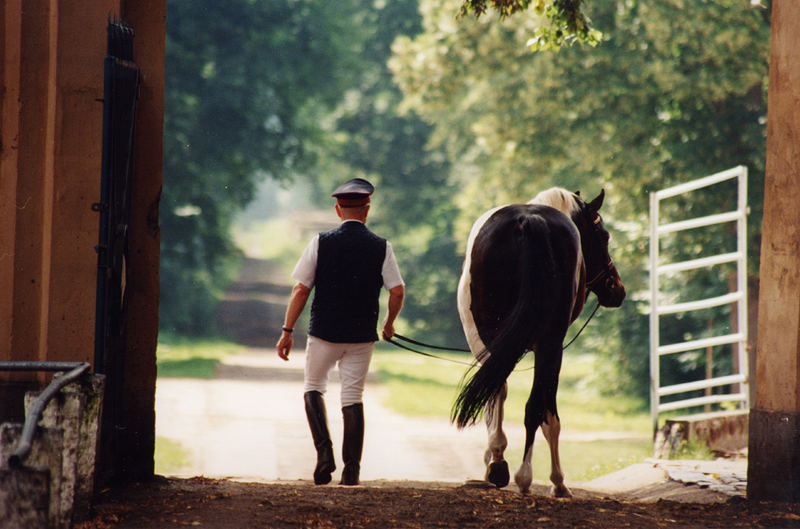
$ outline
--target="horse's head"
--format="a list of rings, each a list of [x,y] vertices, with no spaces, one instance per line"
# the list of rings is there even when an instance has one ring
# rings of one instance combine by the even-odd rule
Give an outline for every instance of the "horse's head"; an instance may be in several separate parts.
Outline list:
[[[608,246],[610,238],[610,234],[605,228],[599,212],[604,200],[604,190],[589,203],[585,203],[577,191],[575,195],[576,200],[581,206],[579,211],[575,212],[572,219],[580,231],[582,251],[586,269],[587,289],[597,295],[600,305],[608,307],[619,307],[625,298],[626,294],[625,288],[609,254]]]

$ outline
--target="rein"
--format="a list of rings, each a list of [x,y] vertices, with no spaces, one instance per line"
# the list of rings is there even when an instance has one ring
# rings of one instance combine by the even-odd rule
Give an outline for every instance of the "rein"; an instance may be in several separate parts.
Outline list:
[[[473,365],[472,363],[444,357],[416,349],[398,342],[392,338],[384,340],[398,347],[420,355],[469,366]],[[408,343],[427,348],[455,352],[471,352],[470,349],[446,347],[429,344],[411,339],[396,333],[393,337]],[[595,315],[600,305],[598,301],[587,319],[573,338],[562,347],[563,350],[569,347],[580,335]]]
[[[387,338],[386,341],[398,347],[420,355],[441,360],[464,365],[472,366],[472,363],[450,358],[444,357],[416,349],[405,345],[391,338]],[[394,337],[400,340],[430,348],[433,348],[441,350],[463,352],[471,352],[468,349],[450,348],[431,345],[409,339],[399,334],[395,333]]]

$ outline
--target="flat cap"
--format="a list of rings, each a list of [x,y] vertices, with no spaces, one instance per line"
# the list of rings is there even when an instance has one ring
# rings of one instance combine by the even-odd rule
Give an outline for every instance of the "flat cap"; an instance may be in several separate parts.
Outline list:
[[[355,178],[346,182],[337,188],[330,196],[337,198],[337,203],[343,207],[359,207],[368,204],[370,200],[370,196],[374,191],[374,186],[369,182],[362,178]]]

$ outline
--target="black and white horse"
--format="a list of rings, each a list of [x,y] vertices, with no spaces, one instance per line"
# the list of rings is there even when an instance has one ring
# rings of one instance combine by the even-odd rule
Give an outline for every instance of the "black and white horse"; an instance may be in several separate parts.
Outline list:
[[[531,458],[535,432],[540,426],[550,447],[553,494],[558,497],[572,497],[565,484],[558,454],[559,419],[556,406],[556,395],[562,359],[562,345],[568,328],[581,312],[589,292],[595,292],[601,306],[619,307],[625,298],[625,290],[608,251],[609,236],[598,213],[604,198],[604,192],[587,204],[579,196],[557,187],[543,192],[527,203],[498,207],[484,213],[472,227],[458,289],[458,309],[468,343],[480,366],[463,386],[453,408],[453,419],[460,428],[475,422],[484,410],[489,437],[485,458],[487,480],[501,488],[509,483],[508,465],[503,456],[508,442],[502,428],[504,400],[507,394],[506,380],[525,353],[532,350],[535,355],[535,372],[532,390],[525,409],[526,440],[523,460],[514,477],[521,492],[529,491],[532,478]]]

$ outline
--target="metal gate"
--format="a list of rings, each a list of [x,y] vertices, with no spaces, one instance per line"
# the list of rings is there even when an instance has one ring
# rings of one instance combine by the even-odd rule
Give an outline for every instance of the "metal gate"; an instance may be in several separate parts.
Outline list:
[[[139,68],[133,61],[133,29],[120,21],[113,20],[108,23],[108,51],[104,62],[103,137],[100,201],[92,206],[99,214],[98,271],[97,278],[94,371],[106,375],[106,384],[99,458],[97,471],[100,478],[122,467],[121,461],[125,456],[118,451],[118,434],[125,429],[125,416],[122,404],[127,323],[126,266],[128,251],[128,228],[130,221],[133,151],[133,137],[140,76]]]
[[[747,202],[747,167],[739,166],[710,176],[655,192],[650,194],[650,291],[651,295],[650,328],[651,402],[651,412],[654,430],[658,428],[659,415],[664,412],[731,401],[746,409],[748,404],[747,315],[746,230]],[[736,251],[679,262],[659,264],[659,256],[661,237],[679,231],[702,228],[732,222],[736,223]],[[721,265],[726,263],[736,263],[736,289],[719,296],[678,303],[661,303],[660,279],[667,275]],[[665,386],[661,386],[661,358],[668,355],[714,347],[733,343],[733,353],[737,356],[732,374]],[[738,178],[736,210],[675,222],[659,224],[660,201],[727,181]],[[730,333],[675,343],[660,344],[660,319],[662,315],[684,313],[732,304],[736,304],[735,318],[737,323]],[[662,397],[692,392],[706,389],[705,396],[662,402]],[[732,388],[726,391],[711,394],[711,388]]]

